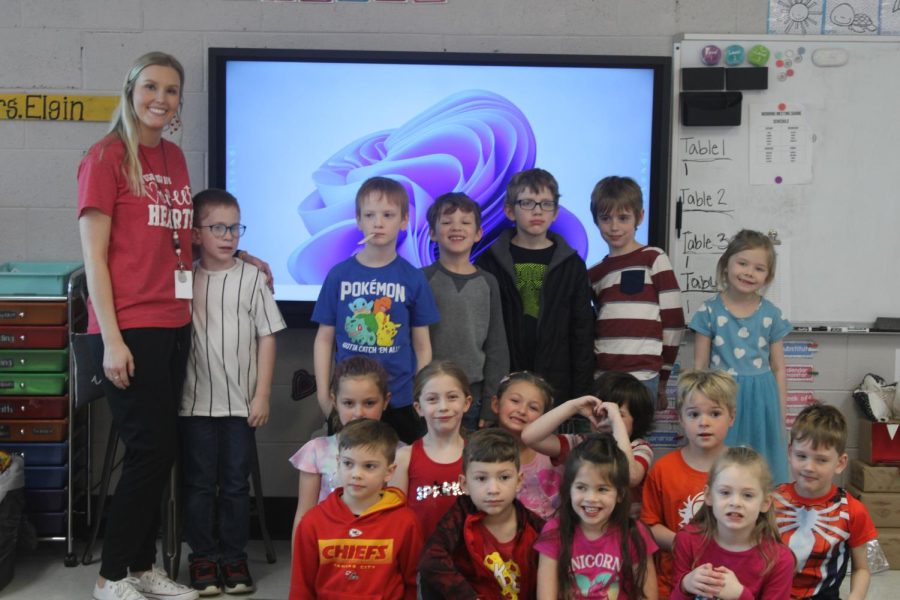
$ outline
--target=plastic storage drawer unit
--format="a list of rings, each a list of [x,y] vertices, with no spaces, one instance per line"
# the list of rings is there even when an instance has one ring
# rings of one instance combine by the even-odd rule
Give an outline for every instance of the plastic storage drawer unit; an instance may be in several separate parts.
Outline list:
[[[67,372],[69,365],[69,353],[67,349],[48,350],[34,349],[2,349],[0,353],[0,373],[5,372]]]
[[[62,395],[67,391],[68,375],[64,373],[0,373],[0,395],[38,395],[45,396]]]
[[[64,420],[0,420],[0,443],[7,442],[59,442],[67,440],[68,422]]]
[[[12,454],[17,454],[23,456],[28,466],[60,466],[65,465],[68,457],[68,442],[52,443],[6,443],[4,442],[0,444],[0,449]]]
[[[7,348],[63,349],[67,347],[68,341],[68,326],[0,326],[0,349]]]
[[[0,396],[0,419],[66,419],[68,411],[69,396]]]
[[[0,300],[0,324],[21,325],[62,325],[67,323],[68,315],[67,316],[68,306],[66,302],[18,301],[6,301]]]
[[[7,296],[65,296],[67,291],[66,287],[70,274],[82,266],[81,262],[7,262],[0,265],[0,295]]]

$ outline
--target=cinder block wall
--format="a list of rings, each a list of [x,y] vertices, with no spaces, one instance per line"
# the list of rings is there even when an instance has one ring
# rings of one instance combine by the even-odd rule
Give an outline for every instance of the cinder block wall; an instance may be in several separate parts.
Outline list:
[[[679,33],[764,33],[768,2],[761,0],[448,0],[446,4],[384,3],[272,3],[255,0],[0,0],[0,92],[117,93],[130,62],[145,51],[164,50],[177,56],[186,67],[183,144],[195,191],[206,187],[207,131],[206,48],[224,46],[290,48],[546,53],[671,55],[673,36]],[[0,121],[0,261],[69,259],[81,257],[75,218],[77,165],[85,149],[106,132],[103,124]],[[296,495],[297,477],[285,459],[318,427],[320,419],[313,399],[299,404],[290,401],[290,375],[300,366],[312,370],[312,331],[304,330],[281,333],[270,423],[258,434],[266,495],[285,496]],[[96,421],[97,440],[104,441],[107,420],[101,406]]]

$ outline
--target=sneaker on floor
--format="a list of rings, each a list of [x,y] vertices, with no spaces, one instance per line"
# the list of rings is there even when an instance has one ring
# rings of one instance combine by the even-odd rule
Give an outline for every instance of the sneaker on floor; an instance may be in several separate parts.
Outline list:
[[[95,584],[92,597],[96,600],[147,600],[136,588],[137,579],[132,577],[127,577],[117,581],[113,581],[107,580],[103,588]]]
[[[175,582],[170,579],[163,570],[153,568],[141,575],[133,586],[149,600],[196,600],[200,597],[197,591],[181,584]]]
[[[217,562],[204,558],[198,558],[190,561],[190,568],[189,566],[191,587],[198,591],[200,596],[211,596],[220,594],[222,590],[218,566]]]
[[[245,559],[222,563],[222,577],[224,584],[226,594],[239,594],[250,593],[256,590]]]

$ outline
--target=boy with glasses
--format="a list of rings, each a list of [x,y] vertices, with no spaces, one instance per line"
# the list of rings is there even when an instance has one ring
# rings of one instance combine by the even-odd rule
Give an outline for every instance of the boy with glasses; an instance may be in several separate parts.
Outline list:
[[[190,558],[190,584],[203,596],[225,593],[249,593],[255,590],[247,565],[245,549],[249,534],[249,488],[250,460],[255,428],[266,424],[269,414],[269,399],[275,359],[275,333],[286,327],[266,282],[266,276],[259,269],[233,256],[245,226],[241,224],[238,201],[225,190],[209,189],[194,196],[194,226],[191,239],[199,249],[200,260],[194,265],[192,310],[193,340],[182,397],[179,423],[184,481],[185,537],[192,551]]]
[[[555,178],[547,171],[535,168],[517,173],[508,183],[504,211],[516,227],[507,230],[478,258],[477,265],[495,276],[498,280],[512,371],[534,371],[548,381],[554,390],[554,397],[563,400],[591,393],[593,368],[593,315],[590,290],[585,263],[560,235],[548,231],[558,214],[560,196]]]

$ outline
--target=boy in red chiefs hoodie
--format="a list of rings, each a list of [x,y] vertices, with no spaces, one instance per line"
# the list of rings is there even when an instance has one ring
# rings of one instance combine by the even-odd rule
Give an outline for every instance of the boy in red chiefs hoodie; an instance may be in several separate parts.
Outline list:
[[[345,483],[302,517],[295,538],[289,599],[381,599],[416,599],[416,567],[422,548],[422,535],[415,515],[406,505],[405,495],[399,489],[385,486],[394,473],[397,436],[391,427],[379,421],[360,419],[345,426],[340,435],[338,465],[340,480]]]
[[[441,520],[426,544],[419,566],[420,588],[422,600],[446,598],[465,599],[529,600],[536,597],[537,552],[532,547],[542,529],[543,521],[524,507],[515,497],[521,479],[517,441],[503,429],[482,429],[470,435],[463,453],[463,473],[460,477],[460,485],[469,495],[460,497]]]

